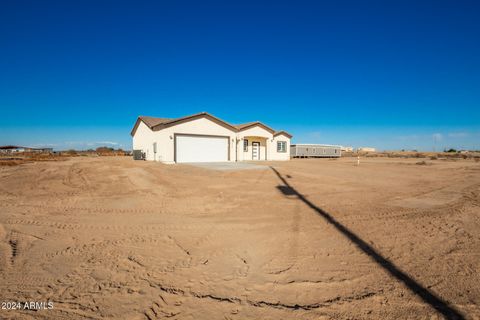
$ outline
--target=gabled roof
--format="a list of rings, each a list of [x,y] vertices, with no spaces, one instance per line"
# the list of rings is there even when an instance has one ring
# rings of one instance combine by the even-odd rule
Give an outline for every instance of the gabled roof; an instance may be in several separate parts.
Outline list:
[[[207,118],[210,120],[235,132],[237,132],[237,128],[222,120],[206,112],[199,113],[183,117],[171,119],[172,118],[160,118],[145,116],[139,116],[131,132],[132,137],[134,135],[137,129],[140,122],[144,122],[151,130],[156,131],[175,125],[186,122],[194,120],[200,118]]]
[[[274,137],[282,134],[290,138],[294,137],[293,136],[287,132],[282,130],[283,131],[276,131],[273,135]]]
[[[242,130],[243,128],[248,127],[255,124],[257,122],[250,122],[242,124],[234,125],[238,130]]]
[[[154,126],[152,130],[157,131],[170,126],[179,124],[180,123],[191,121],[200,118],[206,118],[222,126],[226,127],[231,130],[236,132],[237,128],[226,122],[206,112],[202,112],[196,114],[179,118],[175,119],[171,119],[170,121],[164,122]]]
[[[150,128],[152,128],[157,125],[171,121],[174,119],[164,118],[160,118],[145,116],[140,116],[139,118]]]
[[[178,118],[160,118],[145,116],[139,116],[131,132],[132,137],[134,135],[138,127],[141,122],[145,123],[152,131],[158,131],[171,126],[190,121],[200,118],[206,118],[235,132],[237,132],[245,130],[255,126],[259,126],[263,128],[271,133],[275,136],[277,135],[284,134],[290,138],[293,136],[284,131],[277,131],[258,121],[251,122],[237,125],[232,125],[206,112],[200,112],[200,113]]]
[[[272,133],[272,135],[275,131],[275,130],[262,123],[258,121],[253,121],[255,122],[250,122],[242,124],[236,125],[234,126],[239,130],[237,131],[242,131],[250,128],[255,126],[259,126]]]

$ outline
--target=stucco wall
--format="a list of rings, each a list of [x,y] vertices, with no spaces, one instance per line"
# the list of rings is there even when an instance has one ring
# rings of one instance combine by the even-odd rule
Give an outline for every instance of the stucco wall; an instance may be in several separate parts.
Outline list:
[[[150,161],[154,160],[153,145],[154,137],[154,133],[144,122],[140,122],[140,123],[133,137],[133,150],[142,150],[146,155],[146,160],[150,160]]]
[[[252,157],[252,142],[256,142],[260,143],[259,151],[260,159],[258,160],[265,160],[266,155],[268,157],[266,154],[266,149],[268,152],[267,145],[267,139],[260,137],[244,137],[243,140],[240,140],[241,145],[241,149],[239,153],[238,152],[239,157],[238,159],[239,161],[248,160],[253,160]],[[245,153],[243,146],[244,146],[244,140],[247,139],[248,141],[248,149]]]
[[[289,160],[290,158],[290,138],[284,135],[285,134],[281,134],[275,137],[274,137],[273,141],[270,145],[270,155],[271,155],[269,160]],[[285,141],[286,143],[286,151],[285,153],[277,152],[277,142],[280,141]]]
[[[252,160],[252,142],[259,142],[260,146],[259,150],[260,160],[265,160],[265,157],[269,158],[269,155],[265,153],[270,151],[268,145],[273,137],[272,133],[259,126],[257,126],[238,132],[237,133],[237,139],[240,139],[238,143],[239,145],[237,152],[238,157],[238,161],[248,160]],[[244,141],[246,138],[248,141],[248,150],[244,153]]]
[[[230,161],[235,161],[252,160],[252,142],[256,141],[260,143],[260,160],[265,160],[265,155],[267,160],[290,160],[290,139],[284,135],[280,135],[274,138],[272,134],[263,128],[258,126],[239,132],[235,132],[206,118],[201,118],[166,128],[159,131],[153,131],[141,121],[133,137],[133,150],[142,150],[146,155],[146,160],[155,161],[160,161],[166,163],[174,163],[174,134],[194,134],[224,136],[228,136],[230,142],[229,147],[230,157]],[[287,141],[287,153],[277,153],[277,141]],[[243,152],[243,138],[248,139],[248,152]],[[153,153],[153,143],[157,141],[157,154]]]
[[[159,161],[167,163],[174,163],[174,134],[194,134],[222,136],[228,136],[230,141],[230,161],[235,161],[235,143],[236,133],[232,130],[218,124],[206,118],[201,118],[166,128],[159,131],[151,131],[142,121],[141,125],[151,132],[146,134],[143,130],[139,131],[140,125],[134,136],[134,150],[136,145],[141,146],[145,153],[148,151],[147,160],[154,160],[153,149],[153,143],[157,141],[157,152],[155,161]]]
[[[238,138],[242,138],[248,136],[260,137],[269,138],[271,139],[273,137],[272,133],[259,126],[257,126],[238,132],[237,135]]]

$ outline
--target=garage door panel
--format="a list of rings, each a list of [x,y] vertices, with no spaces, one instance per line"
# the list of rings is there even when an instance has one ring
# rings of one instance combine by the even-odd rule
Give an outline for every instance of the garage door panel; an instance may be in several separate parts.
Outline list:
[[[195,135],[177,135],[175,139],[176,147],[176,162],[180,163],[191,162],[215,162],[228,161],[228,137],[197,136]]]

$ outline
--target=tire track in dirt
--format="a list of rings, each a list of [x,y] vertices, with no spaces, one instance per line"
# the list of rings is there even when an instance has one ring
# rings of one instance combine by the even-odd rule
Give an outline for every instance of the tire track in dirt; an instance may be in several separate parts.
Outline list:
[[[173,248],[179,248],[178,244],[168,235],[159,237],[151,236],[152,237],[135,235],[130,237],[114,240],[106,240],[98,242],[85,244],[81,244],[74,246],[68,246],[67,248],[53,252],[50,252],[43,255],[46,259],[63,258],[81,256],[86,260],[91,256],[92,258],[99,253],[104,251],[108,254],[112,252],[112,248],[116,248],[117,252],[121,252],[132,245],[151,246],[154,248],[169,246]],[[169,273],[173,272],[179,268],[186,268],[195,267],[202,264],[206,258],[191,256],[190,252],[186,254],[191,249],[179,249],[187,255],[184,258],[176,259],[172,262],[167,261],[148,270],[158,272]],[[135,252],[130,252],[125,254],[119,254],[119,257],[127,255],[127,259],[140,265],[147,265]],[[223,255],[227,251],[222,249],[221,252],[215,252],[215,254],[209,255],[210,259],[214,256]]]
[[[371,205],[369,211],[364,213],[355,215],[356,214],[340,217],[339,220],[344,221],[353,221],[357,222],[382,219],[383,220],[414,219],[418,220],[440,215],[447,216],[446,212],[453,214],[460,212],[466,207],[473,205],[477,206],[478,196],[478,192],[476,192],[480,185],[475,185],[465,188],[462,192],[463,196],[459,199],[444,205],[436,206],[429,208],[418,209],[412,208],[405,208],[397,206],[379,206]]]
[[[29,208],[34,208],[39,210],[52,211],[70,212],[83,211],[87,213],[93,213],[116,214],[166,214],[170,213],[160,209],[144,209],[140,208],[130,209],[110,208],[92,207],[65,206],[55,206],[39,204],[29,204],[7,203],[0,203],[0,207],[6,207]]]
[[[15,230],[10,229],[7,235],[3,235],[3,242],[8,244],[9,252],[2,256],[7,257],[8,265],[12,267],[14,266],[17,260],[24,250],[26,250],[31,243],[40,239],[42,239],[35,236],[22,233]],[[5,233],[5,230],[2,225],[2,233]]]
[[[292,304],[279,301],[258,300],[244,297],[219,295],[212,293],[206,293],[189,289],[164,284],[160,282],[153,281],[148,278],[141,278],[152,287],[160,290],[163,294],[177,296],[188,299],[197,300],[206,300],[213,303],[222,303],[247,306],[257,308],[271,308],[294,312],[299,311],[306,311],[321,308],[329,307],[335,304],[339,304],[347,302],[359,301],[370,298],[378,294],[383,293],[383,290],[373,291],[366,290],[356,294],[345,296],[339,296],[319,302],[307,304]],[[162,302],[157,301],[153,301],[152,306],[145,310],[144,314],[147,319],[156,319],[163,314],[161,311],[164,305],[165,297]],[[172,313],[170,310],[164,313]]]
[[[80,207],[70,206],[49,206],[37,204],[25,204],[5,203],[0,205],[0,207],[21,208],[35,209],[49,212],[76,213],[80,211],[90,214],[96,214],[100,213],[105,214],[113,214],[117,215],[122,214],[147,214],[151,215],[164,214],[169,214],[169,212],[163,210],[141,209],[127,209],[105,208]]]
[[[299,256],[299,242],[301,220],[301,207],[299,203],[296,203],[291,216],[291,220],[288,234],[289,238],[285,241],[288,243],[287,253],[281,251],[277,254],[270,260],[261,266],[261,269],[266,273],[272,275],[277,275],[285,273],[291,270],[297,263]],[[287,257],[285,258],[278,258],[280,257]]]
[[[168,224],[144,225],[146,224],[138,225],[112,225],[106,224],[102,225],[94,224],[70,223],[53,222],[29,219],[8,219],[3,223],[7,225],[28,225],[46,227],[50,227],[58,229],[71,230],[88,230],[121,231],[139,231],[144,232],[173,230],[171,231],[192,231],[210,229],[211,226],[199,224],[182,225],[174,224]],[[224,225],[219,225],[215,227],[220,230],[235,230],[235,227]]]
[[[64,184],[69,187],[78,189],[87,190],[91,189],[91,185],[89,180],[85,174],[84,173],[84,169],[80,168],[79,169],[80,165],[79,163],[75,163],[71,164],[63,181]]]
[[[12,231],[9,238],[8,242],[9,246],[10,244],[11,250],[10,262],[12,266],[14,265],[15,261],[16,258],[19,253],[18,246],[18,237],[16,232]]]

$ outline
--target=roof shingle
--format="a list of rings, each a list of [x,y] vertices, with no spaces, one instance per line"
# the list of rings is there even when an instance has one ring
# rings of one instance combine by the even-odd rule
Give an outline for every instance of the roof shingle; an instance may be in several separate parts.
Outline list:
[[[135,125],[131,132],[132,137],[133,136],[141,120],[152,130],[157,131],[168,126],[174,125],[178,122],[185,121],[199,117],[203,116],[208,117],[212,120],[223,125],[231,128],[240,131],[244,129],[258,125],[270,131],[275,135],[285,133],[289,136],[292,136],[284,131],[276,131],[262,123],[258,121],[250,122],[236,125],[232,125],[205,112],[200,113],[184,117],[176,118],[161,118],[146,116],[139,116]]]

